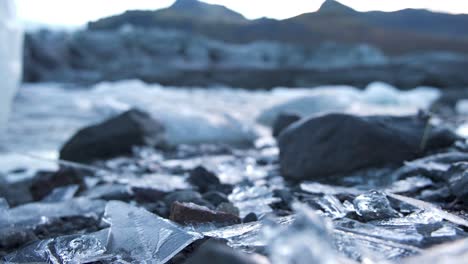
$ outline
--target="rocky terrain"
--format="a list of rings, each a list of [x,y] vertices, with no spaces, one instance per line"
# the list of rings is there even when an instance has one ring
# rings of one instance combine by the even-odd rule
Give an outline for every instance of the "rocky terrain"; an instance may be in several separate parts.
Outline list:
[[[107,84],[115,92],[112,104],[102,105],[101,93],[109,94],[104,84],[89,90],[43,87],[23,87],[15,104],[19,111],[13,114],[11,131],[26,144],[8,143],[4,144],[13,155],[21,154],[21,148],[40,147],[33,141],[49,142],[59,131],[64,136],[59,153],[60,161],[55,169],[32,170],[32,161],[44,164],[52,161],[33,156],[20,167],[13,167],[0,178],[0,255],[5,263],[205,263],[209,259],[217,263],[375,263],[419,263],[428,259],[435,263],[464,263],[468,245],[467,187],[468,147],[462,133],[457,129],[464,121],[462,102],[455,108],[435,88],[423,88],[402,92],[381,83],[375,83],[364,91],[343,87],[327,87],[321,90],[281,90],[260,92],[232,90],[190,90],[150,87],[133,82]],[[183,119],[183,105],[192,111],[201,111],[206,102],[197,107],[189,104],[211,100],[226,97],[217,107],[214,100],[204,119],[199,117],[190,125],[184,124],[193,118]],[[276,139],[261,133],[251,136],[249,120],[274,128]],[[246,110],[244,119],[240,115],[219,123],[236,106],[263,108],[252,118],[253,111]],[[35,126],[34,138],[28,139],[31,123],[25,121],[38,115],[44,116]],[[35,91],[40,91],[55,103],[40,107],[34,100],[44,100]],[[152,108],[155,98],[165,98],[169,108]],[[86,125],[69,130],[80,117]],[[90,125],[89,120],[97,113],[104,117]],[[230,135],[238,124],[243,129]],[[169,105],[179,111],[168,115],[170,109]],[[200,136],[197,129],[212,136]],[[123,104],[129,104],[127,110],[121,111]],[[81,104],[72,110],[75,101]]]
[[[374,81],[383,81],[402,88],[411,88],[423,85],[444,88],[458,88],[467,86],[468,80],[464,70],[468,64],[467,51],[468,35],[466,31],[467,15],[454,15],[434,13],[422,10],[406,10],[388,13],[380,12],[360,13],[331,0],[325,2],[320,10],[282,21],[263,19],[251,21],[224,7],[210,5],[194,0],[180,0],[169,8],[155,11],[132,11],[90,23],[87,28],[73,32],[40,31],[27,33],[25,37],[24,56],[24,82],[62,82],[86,84],[127,79],[139,79],[149,83],[178,86],[212,86],[221,85],[246,88],[307,87],[330,84],[344,84],[363,87]]]

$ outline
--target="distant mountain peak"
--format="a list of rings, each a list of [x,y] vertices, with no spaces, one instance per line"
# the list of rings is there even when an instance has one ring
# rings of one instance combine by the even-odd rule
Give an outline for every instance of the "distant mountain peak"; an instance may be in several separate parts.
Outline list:
[[[318,11],[320,13],[352,13],[356,12],[355,10],[335,0],[326,0],[321,6]]]
[[[178,0],[173,3],[168,9],[188,16],[192,16],[203,19],[207,20],[228,21],[235,22],[244,21],[245,19],[242,15],[229,9],[224,6],[220,5],[211,4],[196,0]]]
[[[174,3],[171,7],[171,8],[178,9],[183,9],[196,7],[201,4],[198,0],[178,0],[174,2]]]

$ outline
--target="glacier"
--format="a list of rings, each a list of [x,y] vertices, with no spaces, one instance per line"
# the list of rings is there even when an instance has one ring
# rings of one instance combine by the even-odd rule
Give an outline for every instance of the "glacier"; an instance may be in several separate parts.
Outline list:
[[[21,77],[22,66],[22,32],[20,24],[16,17],[15,12],[14,4],[13,0],[4,0],[0,2],[0,78],[1,82],[0,99],[0,129],[5,126],[10,110],[11,104]]]

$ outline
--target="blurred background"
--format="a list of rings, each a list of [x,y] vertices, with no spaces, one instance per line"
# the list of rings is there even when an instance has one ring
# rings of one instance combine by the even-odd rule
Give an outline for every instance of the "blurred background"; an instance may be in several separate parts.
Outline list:
[[[170,142],[174,144],[227,143],[251,142],[270,134],[269,130],[278,114],[287,111],[305,115],[326,111],[345,111],[360,114],[412,114],[421,109],[437,111],[447,117],[459,131],[466,132],[463,117],[468,110],[467,92],[468,78],[468,4],[457,0],[434,1],[294,0],[287,1],[207,0],[140,0],[124,1],[90,0],[74,1],[52,0],[3,0],[2,24],[9,35],[4,35],[1,49],[8,65],[2,78],[7,81],[0,105],[12,111],[0,144],[9,154],[3,153],[2,171],[12,170],[25,162],[13,152],[23,151],[57,159],[60,146],[80,128],[116,115],[132,108],[139,108],[149,112],[165,125]],[[15,96],[14,83],[21,79],[22,83]],[[8,111],[0,110],[0,119],[6,120]]]
[[[205,86],[222,85],[245,88],[308,87],[329,84],[345,84],[362,87],[374,81],[383,81],[401,88],[410,88],[420,85],[442,87],[462,87],[468,83],[467,75],[468,29],[468,5],[462,1],[424,1],[420,0],[398,1],[330,0],[254,1],[206,0],[171,0],[103,1],[17,0],[18,15],[26,27],[23,82],[47,82],[92,83],[125,79],[139,79],[145,82],[179,86]]]

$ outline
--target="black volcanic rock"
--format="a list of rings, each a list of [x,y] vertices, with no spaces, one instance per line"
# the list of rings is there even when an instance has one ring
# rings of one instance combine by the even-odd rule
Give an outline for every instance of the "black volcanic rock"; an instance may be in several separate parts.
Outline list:
[[[398,117],[394,116],[373,116],[363,117],[346,114],[327,114],[322,116],[313,117],[297,122],[286,129],[280,136],[278,140],[280,151],[280,165],[283,176],[293,180],[313,180],[324,179],[352,172],[359,169],[395,164],[400,164],[404,161],[413,159],[421,156],[428,151],[451,146],[457,138],[451,131],[431,126],[426,118],[415,116]]]
[[[82,129],[75,134],[71,139],[66,142],[60,151],[60,158],[64,160],[86,163],[110,158],[131,153],[134,146],[160,146],[164,144],[164,126],[148,114],[139,110],[133,109],[99,124],[90,126]]]

